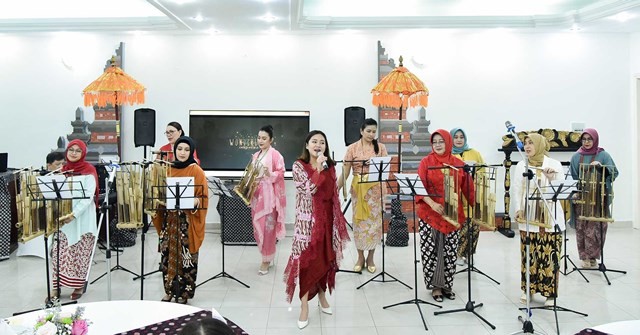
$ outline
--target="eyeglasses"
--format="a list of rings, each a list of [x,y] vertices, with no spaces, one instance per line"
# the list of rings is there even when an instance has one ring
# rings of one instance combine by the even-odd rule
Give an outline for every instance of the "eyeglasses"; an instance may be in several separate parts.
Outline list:
[[[436,141],[432,142],[432,145],[443,145],[446,143],[443,141]]]
[[[593,139],[591,138],[584,138],[580,140],[583,142],[593,142]]]
[[[79,153],[80,155],[83,151],[80,149],[69,149],[66,151],[74,153]]]
[[[169,135],[178,132],[175,130],[168,130],[170,131],[165,131],[164,134],[168,136]]]

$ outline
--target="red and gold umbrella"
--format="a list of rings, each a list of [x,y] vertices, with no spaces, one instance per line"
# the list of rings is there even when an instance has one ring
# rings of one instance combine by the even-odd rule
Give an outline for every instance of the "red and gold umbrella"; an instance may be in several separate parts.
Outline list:
[[[426,107],[428,103],[428,99],[429,91],[420,79],[403,66],[403,57],[401,55],[399,59],[400,64],[382,79],[372,90],[373,97],[372,101],[373,105],[383,107],[395,108],[399,109],[398,140],[398,171],[402,171],[401,166],[402,148],[401,150],[402,132],[402,112],[404,107],[405,109],[420,106]]]

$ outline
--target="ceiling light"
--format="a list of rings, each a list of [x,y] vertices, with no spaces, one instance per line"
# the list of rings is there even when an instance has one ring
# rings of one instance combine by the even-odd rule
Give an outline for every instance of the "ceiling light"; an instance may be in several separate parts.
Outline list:
[[[197,15],[194,17],[193,16],[193,20],[198,21],[196,22],[201,22],[205,19],[202,17],[203,16],[199,14]]]
[[[213,35],[220,33],[221,32],[213,27],[209,27],[211,28],[207,29],[207,33]]]
[[[612,19],[621,22],[625,22],[633,18],[637,15],[626,12],[620,12],[620,13],[607,17],[610,19]]]
[[[260,17],[259,18],[264,21],[269,23],[275,21],[277,18],[271,14],[269,13],[266,14]]]

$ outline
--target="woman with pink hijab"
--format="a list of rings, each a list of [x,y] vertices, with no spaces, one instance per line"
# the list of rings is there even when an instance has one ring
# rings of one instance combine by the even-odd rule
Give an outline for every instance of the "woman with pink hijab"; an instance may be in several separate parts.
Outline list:
[[[612,184],[618,175],[618,171],[612,158],[603,148],[599,147],[599,136],[597,130],[590,128],[585,128],[581,136],[582,147],[572,156],[570,167],[571,173],[574,180],[579,180],[580,165],[585,164],[601,166],[605,167],[606,192],[610,193],[612,189]],[[579,257],[582,262],[582,267],[587,268],[595,268],[600,257],[600,251],[604,244],[608,226],[607,222],[602,224],[602,230],[598,222],[575,219],[576,237]],[[608,198],[609,206],[612,199]]]

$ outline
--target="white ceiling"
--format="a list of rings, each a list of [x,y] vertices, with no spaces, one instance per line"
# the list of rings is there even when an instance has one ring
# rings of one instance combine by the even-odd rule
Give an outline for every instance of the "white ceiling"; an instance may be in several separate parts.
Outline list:
[[[252,34],[268,31],[308,31],[350,29],[355,30],[406,28],[509,28],[527,31],[566,31],[576,24],[583,32],[640,32],[640,0],[153,0],[0,0],[0,32],[64,31],[174,31],[178,33],[203,33],[207,32]],[[624,22],[612,19],[613,15],[625,15],[629,18]]]

